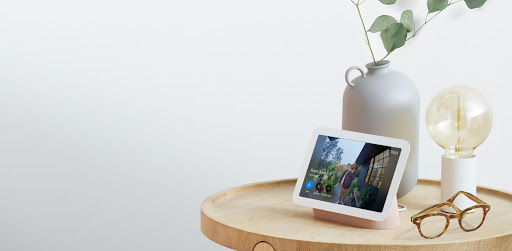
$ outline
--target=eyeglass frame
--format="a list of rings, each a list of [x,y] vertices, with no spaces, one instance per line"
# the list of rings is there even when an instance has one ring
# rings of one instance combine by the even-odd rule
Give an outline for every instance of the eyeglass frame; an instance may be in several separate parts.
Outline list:
[[[459,191],[453,196],[445,202],[439,203],[432,206],[423,210],[416,214],[411,217],[411,222],[416,225],[421,236],[427,239],[434,239],[439,237],[445,233],[449,226],[451,218],[457,218],[459,223],[460,228],[466,232],[470,232],[476,230],[481,227],[485,219],[487,214],[490,209],[490,205],[478,198],[472,194],[464,191]],[[445,228],[441,233],[436,236],[432,237],[428,237],[423,234],[421,230],[421,221],[426,218],[432,216],[444,216],[446,219]],[[482,220],[478,226],[473,229],[468,230],[463,227],[462,224],[463,215],[467,212],[478,208],[482,208],[483,212]],[[464,195],[478,204],[467,208],[463,210],[460,209],[453,204],[454,200],[461,194],[465,194]],[[445,206],[450,207],[454,209],[457,213],[432,212],[435,210]]]

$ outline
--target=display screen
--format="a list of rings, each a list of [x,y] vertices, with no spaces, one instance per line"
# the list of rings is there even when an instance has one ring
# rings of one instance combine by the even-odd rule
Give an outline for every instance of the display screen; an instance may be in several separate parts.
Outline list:
[[[401,151],[399,148],[374,144],[351,140],[319,135],[303,183],[299,196],[346,206],[355,207],[378,212],[382,212]]]

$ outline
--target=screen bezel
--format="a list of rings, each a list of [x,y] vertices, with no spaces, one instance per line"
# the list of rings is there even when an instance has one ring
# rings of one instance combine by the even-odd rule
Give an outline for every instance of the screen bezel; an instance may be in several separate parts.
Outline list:
[[[388,218],[393,201],[396,197],[397,190],[406,164],[410,149],[410,144],[405,140],[386,137],[336,129],[326,128],[317,128],[312,135],[309,145],[293,194],[292,199],[295,204],[320,209],[331,212],[377,221],[383,221]],[[317,140],[319,135],[334,137],[339,138],[386,146],[399,148],[401,149],[397,164],[383,208],[382,212],[378,212],[369,210],[346,206],[299,196],[312,156]]]

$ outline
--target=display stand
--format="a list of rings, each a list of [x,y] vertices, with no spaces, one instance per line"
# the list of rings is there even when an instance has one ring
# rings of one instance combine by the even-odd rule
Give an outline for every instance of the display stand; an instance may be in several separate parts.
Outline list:
[[[376,221],[335,213],[319,209],[313,209],[314,217],[320,219],[334,222],[343,224],[362,228],[383,230],[388,229],[392,229],[400,226],[400,221],[399,217],[398,206],[396,197],[395,196],[390,212],[389,216],[386,220],[382,221]]]

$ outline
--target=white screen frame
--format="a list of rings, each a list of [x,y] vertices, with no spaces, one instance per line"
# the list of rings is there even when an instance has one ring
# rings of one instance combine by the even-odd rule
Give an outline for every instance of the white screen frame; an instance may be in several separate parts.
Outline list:
[[[388,218],[393,201],[396,197],[397,190],[403,173],[410,150],[410,144],[405,140],[386,137],[355,132],[321,127],[315,130],[310,141],[309,145],[293,194],[292,199],[295,204],[320,209],[331,212],[357,217],[377,221],[383,221]],[[358,141],[380,145],[394,147],[401,149],[397,164],[383,208],[382,212],[378,212],[364,209],[340,205],[334,203],[307,198],[299,196],[306,175],[319,134],[338,138]]]

